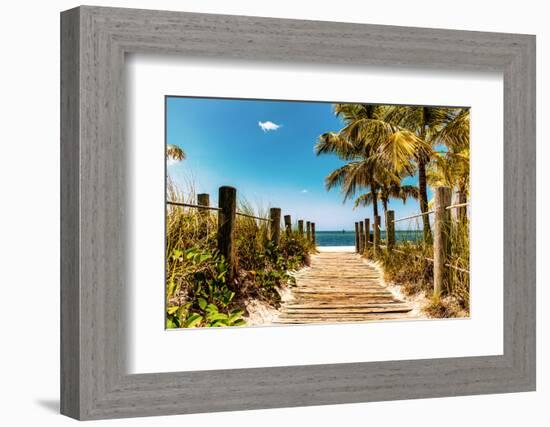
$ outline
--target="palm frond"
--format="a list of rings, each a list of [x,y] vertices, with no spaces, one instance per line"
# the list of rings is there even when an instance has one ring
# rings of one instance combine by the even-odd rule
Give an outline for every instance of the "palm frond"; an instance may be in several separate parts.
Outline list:
[[[363,206],[365,207],[371,205],[373,202],[373,196],[371,192],[362,195],[357,198],[356,199],[354,205],[354,209],[359,208],[357,207]]]
[[[174,144],[167,144],[166,147],[166,157],[167,159],[171,159],[175,161],[181,161],[185,159],[186,157],[185,152],[178,146]]]
[[[437,135],[437,139],[444,143],[448,147],[454,151],[458,151],[469,148],[470,138],[470,108],[462,108],[456,116],[444,127],[441,130]]]
[[[405,205],[407,199],[410,198],[417,200],[418,200],[420,195],[419,193],[419,189],[417,186],[411,185],[402,185],[400,187],[396,197],[401,199]]]
[[[355,146],[347,139],[338,133],[332,132],[328,132],[319,136],[316,144],[314,148],[316,155],[327,154],[335,154],[343,160],[350,160],[357,157],[357,152]]]
[[[423,140],[417,137],[413,132],[406,130],[400,130],[393,133],[378,146],[378,153],[381,159],[398,174],[405,172],[411,175],[415,169],[411,159],[417,159],[421,156],[428,157],[432,154],[432,149],[430,145]]]

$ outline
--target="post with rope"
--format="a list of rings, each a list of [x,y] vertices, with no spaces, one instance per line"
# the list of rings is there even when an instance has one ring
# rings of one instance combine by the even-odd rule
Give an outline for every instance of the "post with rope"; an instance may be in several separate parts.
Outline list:
[[[373,248],[375,256],[378,252],[380,243],[380,216],[378,215],[374,217],[373,230]]]
[[[386,225],[386,232],[387,246],[389,251],[390,251],[394,248],[395,244],[395,233],[394,214],[394,210],[390,210],[386,212],[386,219],[385,217]]]
[[[370,220],[369,218],[365,218],[364,220],[365,234],[365,241],[367,247],[370,242],[371,242],[370,229]]]
[[[359,253],[359,227],[358,222],[355,222],[355,249],[356,253]]]
[[[279,208],[270,208],[270,233],[272,242],[278,247],[280,242],[280,231],[281,209]]]
[[[298,219],[298,230],[300,237],[303,237],[304,235],[304,221],[300,219],[299,221]]]
[[[205,193],[202,193],[197,195],[197,205],[202,206],[209,207],[210,205],[210,198],[209,194]],[[206,215],[208,213],[206,209],[199,209],[199,213],[202,215]]]
[[[306,237],[308,242],[311,241],[311,223],[312,222],[308,221],[306,223]]]
[[[311,232],[312,242],[315,249],[316,246],[316,239],[315,228],[315,224],[313,221],[311,224]]]
[[[234,187],[226,186],[219,187],[218,208],[219,206],[218,217],[218,249],[220,253],[225,259],[228,268],[227,277],[227,282],[231,288],[234,284],[234,280],[236,276],[238,267],[237,262],[235,240],[236,218],[236,195],[237,191]]]
[[[360,221],[359,224],[359,250],[362,255],[365,251],[366,245],[364,233],[364,225],[363,221]]]
[[[435,188],[435,202],[434,227],[434,297],[438,299],[446,283],[446,266],[450,250],[450,238],[451,216],[450,211],[447,207],[451,205],[451,188],[442,186]]]
[[[284,217],[284,221],[287,238],[291,236],[292,228],[291,216],[289,215],[285,215]]]

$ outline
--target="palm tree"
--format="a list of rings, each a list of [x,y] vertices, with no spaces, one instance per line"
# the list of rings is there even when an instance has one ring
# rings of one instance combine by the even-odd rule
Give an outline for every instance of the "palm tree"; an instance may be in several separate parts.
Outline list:
[[[334,104],[334,111],[336,115],[342,118],[346,126],[338,132],[330,132],[320,135],[314,149],[317,155],[326,154],[335,154],[347,163],[329,174],[325,179],[326,189],[330,190],[335,187],[340,187],[345,201],[354,196],[357,188],[369,188],[373,194],[378,190],[374,175],[375,162],[371,160],[373,154],[371,145],[364,143],[364,138],[358,135],[356,124],[367,118],[375,116],[376,110],[374,106],[358,104]],[[373,203],[373,215],[378,217],[378,203]]]
[[[376,165],[368,159],[360,159],[351,161],[330,173],[325,179],[325,185],[328,191],[336,187],[340,187],[343,197],[344,202],[354,196],[358,188],[369,188],[372,195],[376,195],[379,187],[375,177],[375,170]],[[378,204],[373,202],[373,215],[378,217]]]
[[[405,205],[408,198],[412,198],[418,201],[419,195],[418,187],[411,185],[400,185],[392,181],[389,185],[386,184],[382,185],[377,193],[377,199],[381,201],[383,206],[384,216],[385,217],[388,210],[388,205],[390,201],[390,198],[397,198],[402,200]],[[369,206],[373,201],[373,197],[371,193],[366,193],[356,198],[354,207],[356,208],[360,206]]]
[[[355,195],[357,188],[370,188],[374,216],[378,216],[377,192],[379,188],[380,175],[385,183],[391,181],[400,182],[399,175],[404,172],[410,174],[415,169],[411,161],[411,153],[423,150],[417,146],[423,142],[411,132],[386,122],[382,119],[386,113],[387,107],[378,105],[362,104],[335,104],[334,109],[336,115],[343,119],[345,126],[338,132],[328,132],[319,137],[315,149],[317,155],[330,153],[335,154],[347,163],[326,177],[325,183],[328,190],[340,185],[345,200]]]
[[[419,184],[419,199],[421,212],[428,212],[428,206],[426,167],[430,161],[433,154],[432,149],[427,149],[426,145],[433,147],[437,141],[442,138],[441,132],[446,126],[456,118],[459,113],[459,109],[455,108],[422,106],[389,106],[383,119],[392,124],[408,130],[414,133],[416,137],[425,143],[424,145],[418,144],[424,148],[414,153],[416,160],[418,170]],[[431,229],[429,219],[427,215],[422,215],[423,222],[424,238],[428,241],[431,237]]]
[[[181,161],[185,159],[186,157],[185,152],[178,146],[174,144],[167,144],[166,147],[166,159],[171,159],[175,161]]]
[[[470,137],[470,115],[469,108],[462,108],[453,120],[446,125],[437,136],[438,141],[446,145],[447,150],[436,154],[427,169],[427,179],[429,184],[433,186],[445,185],[455,190],[458,196],[457,203],[466,203],[469,193],[470,161],[470,151],[469,147]],[[466,212],[465,208],[460,208],[457,212],[457,218],[466,219]]]

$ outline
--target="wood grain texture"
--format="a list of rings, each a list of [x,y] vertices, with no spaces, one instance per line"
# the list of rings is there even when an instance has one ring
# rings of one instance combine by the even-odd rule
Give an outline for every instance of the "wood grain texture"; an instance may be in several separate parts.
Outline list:
[[[85,6],[62,13],[61,176],[61,244],[62,250],[61,279],[61,412],[77,419],[95,419],[298,406],[535,390],[535,40],[534,36],[322,22],[91,7]],[[124,130],[125,106],[124,55],[130,53],[170,54],[225,60],[287,61],[298,67],[313,63],[334,66],[386,65],[461,70],[503,71],[504,85],[504,355],[498,356],[243,369],[212,371],[128,375],[125,366],[126,352],[125,297],[132,276],[125,251],[133,242],[124,220],[127,210],[128,150]]]
[[[61,86],[63,91],[60,115],[62,124],[61,131],[60,163],[63,167],[61,179],[61,196],[60,217],[61,239],[60,244],[62,261],[60,266],[61,284],[60,307],[61,311],[60,356],[60,376],[61,412],[73,417],[80,416],[80,390],[79,375],[80,371],[79,320],[80,316],[79,307],[80,294],[79,283],[79,128],[79,101],[80,91],[78,75],[80,67],[79,58],[79,10],[70,10],[61,23]]]
[[[381,273],[367,263],[357,254],[353,252],[321,252],[311,256],[311,265],[301,270],[295,274],[296,284],[289,289],[290,295],[283,300],[275,323],[286,324],[300,324],[390,320],[404,320],[414,318],[410,313],[413,308],[407,303],[395,297],[385,286]],[[341,269],[345,265],[345,270]]]

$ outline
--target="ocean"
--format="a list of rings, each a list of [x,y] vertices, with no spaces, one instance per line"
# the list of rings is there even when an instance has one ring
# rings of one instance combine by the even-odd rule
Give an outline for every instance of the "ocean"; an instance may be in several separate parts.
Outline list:
[[[316,242],[318,246],[355,246],[355,231],[316,231]],[[396,241],[415,241],[421,239],[422,235],[422,231],[418,230],[409,231],[403,230],[396,230]],[[384,242],[386,238],[385,230],[380,232],[382,242]]]

